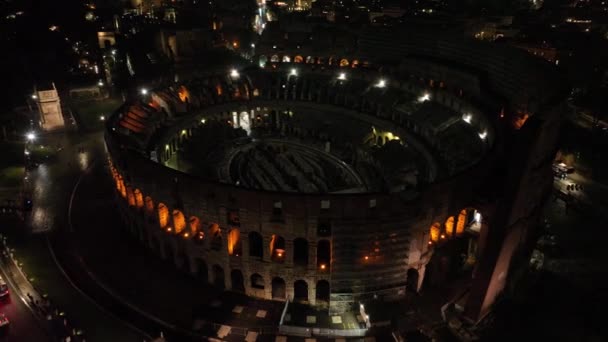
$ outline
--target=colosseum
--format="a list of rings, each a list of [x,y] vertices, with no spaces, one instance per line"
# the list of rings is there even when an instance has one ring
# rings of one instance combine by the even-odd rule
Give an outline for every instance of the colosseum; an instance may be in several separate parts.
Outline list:
[[[471,269],[462,304],[464,314],[475,322],[486,314],[498,295],[521,276],[535,240],[541,205],[552,187],[551,164],[567,92],[552,67],[517,50],[433,34],[407,31],[397,43],[392,32],[374,30],[361,33],[354,48],[344,49],[337,43],[323,51],[308,45],[261,43],[256,52],[255,66],[202,75],[154,89],[137,101],[127,102],[108,120],[106,134],[110,169],[116,185],[117,208],[130,231],[147,246],[185,272],[199,274],[218,287],[269,300],[293,300],[342,313],[370,299],[392,301],[445,279],[445,258],[460,258],[440,251],[454,240],[464,247],[462,260],[447,260]]]

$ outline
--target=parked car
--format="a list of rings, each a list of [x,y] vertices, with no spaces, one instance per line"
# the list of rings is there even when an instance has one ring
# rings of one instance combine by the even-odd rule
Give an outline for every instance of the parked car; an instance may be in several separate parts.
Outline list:
[[[8,296],[9,292],[9,288],[7,284],[1,276],[0,278],[0,298],[7,296]]]
[[[9,319],[8,318],[4,313],[0,313],[0,329],[3,329],[8,327],[10,323]]]

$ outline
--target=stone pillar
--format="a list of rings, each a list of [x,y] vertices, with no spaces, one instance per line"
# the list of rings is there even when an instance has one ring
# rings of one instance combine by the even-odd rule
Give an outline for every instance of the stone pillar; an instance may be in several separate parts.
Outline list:
[[[314,270],[316,270],[317,264],[317,247],[316,242],[312,242],[309,244],[308,251],[308,268]]]
[[[271,237],[266,235],[264,235],[263,238],[263,261],[266,262],[270,262],[271,260],[270,249],[270,245]]]
[[[242,249],[242,259],[244,262],[248,262],[249,258],[249,235],[246,233],[241,232],[240,237]]]
[[[264,281],[264,298],[267,299],[272,299],[272,278],[269,272],[265,272],[263,275]]]
[[[288,301],[293,301],[294,297],[294,283],[290,281],[291,282],[287,282],[286,280],[286,288],[285,299]]]
[[[224,279],[225,289],[232,289],[231,275],[231,271],[227,263],[226,262],[226,266],[224,269]]]
[[[293,261],[294,251],[293,240],[286,240],[285,243],[285,264],[289,266],[293,266]],[[293,285],[292,283],[292,287],[293,289]]]
[[[312,305],[316,305],[316,284],[314,281],[310,281],[308,284],[308,300],[311,306]]]

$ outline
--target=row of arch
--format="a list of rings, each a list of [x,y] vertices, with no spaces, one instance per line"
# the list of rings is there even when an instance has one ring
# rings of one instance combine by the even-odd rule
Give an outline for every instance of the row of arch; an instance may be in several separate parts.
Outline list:
[[[198,243],[204,243],[207,238],[203,229],[201,221],[197,216],[191,216],[187,221],[182,211],[175,209],[170,213],[168,206],[161,202],[156,206],[158,224],[160,228],[170,234],[179,235],[186,239],[192,239]],[[127,198],[129,206],[145,210],[149,218],[153,218],[155,209],[154,202],[150,196],[146,196],[138,189],[132,190],[131,187],[126,186],[122,177],[112,165],[111,167],[117,189],[122,196]],[[268,255],[273,262],[284,263],[287,257],[285,238],[277,234],[273,234],[270,238]],[[310,263],[308,239],[296,238],[293,242],[293,250],[292,261],[294,265],[306,266]],[[253,231],[248,233],[248,257],[264,259],[264,241],[262,236],[259,232]],[[227,251],[230,256],[243,256],[243,249],[240,229],[232,226],[227,235]],[[331,262],[331,244],[329,240],[324,239],[317,242],[317,267],[322,270],[328,270]],[[218,223],[211,223],[207,230],[210,250],[220,251],[223,246],[223,232]]]
[[[481,216],[478,211],[472,208],[466,208],[461,210],[457,218],[451,216],[447,218],[443,225],[438,222],[433,223],[430,228],[430,237],[429,244],[436,243],[442,240],[451,238],[462,235],[467,227],[470,226],[481,224]]]
[[[266,291],[268,285],[263,276],[258,273],[253,273],[246,281],[242,271],[238,269],[231,269],[230,274],[231,291],[247,293],[246,283],[252,292],[257,291]],[[211,269],[211,274],[208,273],[208,269],[206,263],[201,259],[197,259],[197,275],[207,282],[221,289],[226,289],[224,269],[219,264],[214,264]],[[286,283],[284,279],[280,277],[273,277],[270,282],[270,298],[276,300],[287,300],[288,294]],[[293,298],[288,298],[298,302],[305,303],[311,301],[309,290],[309,285],[306,280],[300,279],[293,282]],[[318,304],[328,303],[330,298],[330,285],[327,280],[321,279],[316,282],[314,301]],[[209,274],[212,278],[208,279]]]
[[[294,56],[274,54],[269,56],[261,55],[258,57],[259,65],[263,68],[268,62],[273,63],[297,63],[326,65],[355,68],[362,66],[369,66],[368,62],[362,62],[357,59],[350,60],[346,58],[342,58],[334,56],[326,57],[305,56],[299,55]]]

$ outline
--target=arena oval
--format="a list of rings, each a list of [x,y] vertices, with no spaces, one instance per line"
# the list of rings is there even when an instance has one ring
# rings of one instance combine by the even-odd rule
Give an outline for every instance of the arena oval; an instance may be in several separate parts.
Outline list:
[[[183,271],[197,275],[218,287],[269,300],[293,300],[332,309],[336,312],[347,310],[345,306],[372,298],[396,299],[421,289],[427,267],[436,246],[446,240],[465,237],[474,243],[491,210],[476,202],[471,190],[496,161],[489,153],[497,142],[494,124],[503,112],[489,112],[476,104],[475,93],[467,94],[465,84],[408,73],[408,69],[387,75],[358,57],[285,55],[257,56],[262,69],[242,70],[215,75],[155,90],[143,101],[127,103],[107,122],[106,141],[110,153],[109,164],[115,187],[119,210],[129,230],[162,258],[170,260]],[[363,117],[397,132],[423,156],[428,167],[424,184],[401,191],[346,193],[297,193],[251,189],[207,180],[167,167],[166,162],[183,147],[196,129],[210,120],[222,120],[236,126],[242,120],[253,121],[266,108],[295,109],[302,103],[323,108],[329,107]],[[405,108],[413,108],[399,101],[401,94],[409,94],[413,103],[431,102],[446,110],[450,119],[432,124],[411,115]],[[465,127],[475,140],[477,154],[472,158],[453,148],[443,133],[456,125]],[[379,128],[369,140],[383,146],[398,135]],[[448,67],[442,66],[443,77],[449,77]]]

